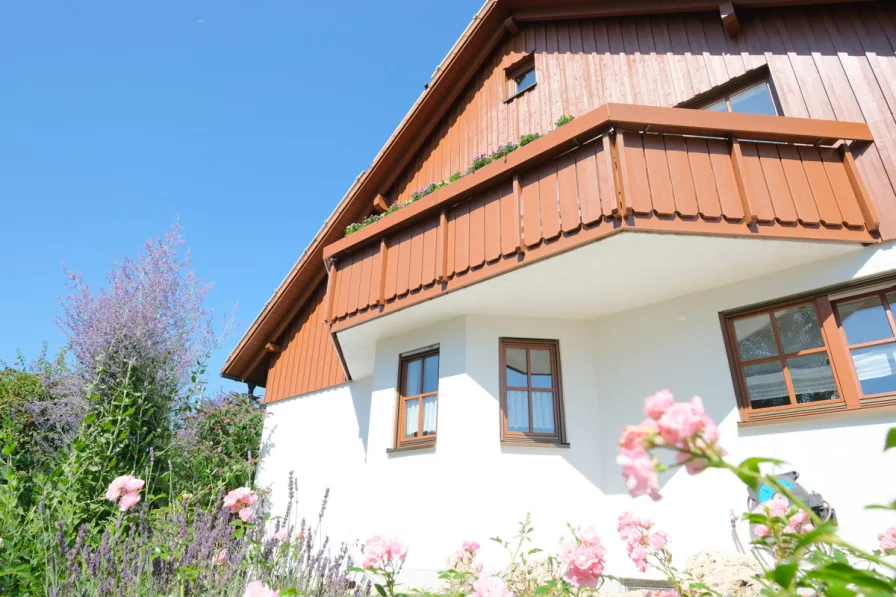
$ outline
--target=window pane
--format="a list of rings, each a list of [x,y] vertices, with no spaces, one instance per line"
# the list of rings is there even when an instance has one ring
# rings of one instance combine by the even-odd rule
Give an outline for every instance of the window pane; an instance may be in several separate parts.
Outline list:
[[[708,111],[727,112],[728,110],[727,104],[725,100],[720,101],[705,107],[703,109]]]
[[[418,435],[419,423],[419,399],[412,399],[405,402],[405,424],[404,437],[415,437]]]
[[[436,430],[437,398],[435,395],[423,398],[423,435],[425,436],[434,434]]]
[[[507,390],[507,409],[508,431],[517,432],[529,432],[528,394],[528,391],[519,391]]]
[[[785,353],[791,353],[813,348],[818,348],[824,346],[814,306],[804,305],[776,312],[775,316],[782,345]]]
[[[510,387],[528,387],[526,349],[520,348],[506,348],[506,385]]]
[[[531,387],[548,389],[553,388],[552,378],[551,354],[551,350],[533,349],[529,351],[532,370],[531,381]]]
[[[838,397],[836,386],[828,355],[823,352],[789,359],[787,363],[798,404],[833,399]]]
[[[424,362],[424,370],[423,393],[437,392],[439,376],[439,355],[433,355],[426,358]]]
[[[896,391],[896,344],[887,344],[861,349],[856,349],[851,351],[853,361],[864,394],[869,395]]]
[[[553,403],[553,392],[538,392],[532,391],[532,398],[533,420],[533,432],[538,433],[555,433]]]
[[[768,115],[777,115],[777,114],[768,85],[765,81],[759,84],[734,94],[730,96],[731,108],[732,112],[751,114]]]
[[[791,404],[790,401],[783,373],[781,362],[775,361],[767,363],[755,364],[744,367],[743,371],[752,408],[758,409]]]
[[[773,332],[769,315],[766,313],[740,319],[734,321],[735,333],[741,360],[745,361],[778,355],[778,351]]]
[[[873,296],[858,300],[839,304],[837,308],[840,315],[843,329],[847,337],[849,344],[855,344],[891,338],[892,334],[884,308],[879,297]]]
[[[422,361],[418,359],[406,363],[405,384],[403,394],[407,396],[417,395],[421,393],[421,377]]]
[[[516,92],[518,93],[530,87],[536,83],[536,73],[534,68],[532,68],[514,78],[516,84]]]

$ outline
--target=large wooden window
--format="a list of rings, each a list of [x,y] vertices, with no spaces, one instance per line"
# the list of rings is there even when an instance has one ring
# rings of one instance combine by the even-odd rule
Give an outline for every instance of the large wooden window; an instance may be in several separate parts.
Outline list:
[[[863,400],[871,400],[888,396],[896,393],[896,325],[892,311],[891,304],[896,301],[896,291],[879,291],[860,297],[852,297],[835,302],[835,306],[841,328],[845,336],[854,370],[857,376]]]
[[[563,415],[558,342],[551,340],[528,340],[500,339],[501,391],[501,441],[544,442],[561,443],[565,441],[563,425]]]
[[[433,349],[401,357],[400,365],[400,384],[396,447],[417,447],[435,444],[437,425],[437,412],[439,369],[439,349]]]
[[[890,306],[896,299],[896,288],[883,288],[872,291],[852,290],[824,294],[724,317],[724,329],[743,422],[896,404],[896,324]]]

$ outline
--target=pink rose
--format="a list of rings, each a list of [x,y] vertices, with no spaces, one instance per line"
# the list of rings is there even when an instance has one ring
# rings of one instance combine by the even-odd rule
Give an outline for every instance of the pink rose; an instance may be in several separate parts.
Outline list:
[[[692,438],[702,429],[706,426],[708,418],[703,408],[701,398],[694,396],[690,403],[674,403],[662,416],[658,422],[659,434],[669,445],[680,445],[684,440]]]
[[[650,418],[658,421],[662,416],[674,403],[674,396],[669,390],[663,389],[655,394],[645,398],[644,409],[645,414]]]
[[[372,567],[378,567],[383,564],[394,561],[405,562],[407,547],[396,539],[377,535],[367,540],[363,549],[364,557],[361,568],[368,569]]]
[[[885,554],[892,555],[896,549],[896,526],[892,526],[878,536],[880,548]]]
[[[228,551],[226,548],[217,552],[217,554],[212,558],[212,562],[217,565],[223,565],[227,560],[228,555]]]
[[[590,543],[578,545],[574,540],[567,540],[561,543],[559,554],[559,560],[568,567],[564,576],[569,583],[577,587],[596,587],[605,567],[605,551],[593,530],[579,533],[587,536]]]
[[[282,541],[286,539],[288,535],[287,531],[285,529],[281,529],[281,530],[277,532],[273,535],[273,539],[277,541]]]
[[[279,597],[279,591],[271,590],[260,581],[256,580],[249,583],[246,587],[244,597]]]
[[[638,425],[628,425],[623,428],[622,436],[619,441],[619,447],[627,449],[645,449],[644,439],[649,437],[657,432],[657,423],[651,419],[647,419]]]
[[[667,534],[663,531],[657,531],[649,536],[648,541],[651,548],[658,551],[664,549],[668,541]]]
[[[759,524],[754,527],[754,533],[758,538],[762,538],[767,536],[770,532],[769,526]]]
[[[662,591],[652,591],[648,592],[646,597],[680,597],[679,593],[677,589],[667,589]]]
[[[464,551],[469,553],[474,554],[480,549],[480,544],[474,541],[464,541],[462,547]]]
[[[138,503],[140,499],[139,493],[135,492],[127,493],[122,496],[119,502],[119,507],[121,511],[125,511],[129,509]]]
[[[809,520],[809,516],[804,510],[800,509],[793,515],[789,519],[789,526],[794,528],[798,528],[802,524]]]
[[[590,527],[580,528],[577,535],[579,540],[583,545],[591,547],[601,547],[601,541],[594,528],[589,526]]]
[[[647,567],[646,561],[647,559],[648,553],[645,547],[641,545],[637,545],[630,553],[629,555],[631,559],[635,564],[639,571],[645,572]]]
[[[808,523],[801,528],[801,533],[806,534],[810,533],[811,531],[815,530],[814,524]]]
[[[513,593],[509,590],[505,584],[500,578],[486,575],[483,575],[472,584],[473,590],[473,595],[477,597],[513,597]]]
[[[239,510],[238,515],[241,520],[245,523],[250,522],[253,518],[252,508],[246,507]]]
[[[142,480],[130,475],[126,475],[118,477],[112,481],[107,489],[105,496],[107,500],[118,504],[121,511],[126,511],[138,503],[140,499],[139,493],[146,483]]]
[[[654,463],[646,451],[639,449],[629,450],[622,448],[617,457],[617,463],[622,467],[627,487],[631,496],[635,497],[646,494],[656,501],[660,499],[658,478]]]
[[[230,509],[231,513],[236,514],[243,508],[254,505],[258,502],[258,495],[248,487],[241,487],[231,491],[225,496],[223,504],[226,508]]]
[[[768,501],[763,504],[766,514],[773,518],[785,518],[786,514],[790,507],[790,503],[787,499],[780,496],[776,496],[772,500]]]

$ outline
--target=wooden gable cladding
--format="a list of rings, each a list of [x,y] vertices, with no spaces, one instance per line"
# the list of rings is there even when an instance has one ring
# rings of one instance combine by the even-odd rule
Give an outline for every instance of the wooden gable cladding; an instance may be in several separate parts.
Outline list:
[[[268,403],[330,387],[345,382],[345,374],[326,325],[323,320],[326,291],[326,284],[321,284],[314,292],[293,321],[286,329],[278,345],[279,351],[271,353],[264,402]]]
[[[879,217],[853,162],[851,146],[834,139],[857,139],[857,148],[872,140],[867,126],[861,124],[611,104],[600,108],[463,179],[324,249],[326,257],[337,260],[331,270],[333,292],[328,296],[326,318],[336,331],[625,230],[654,232],[869,243],[878,241]],[[826,145],[807,145],[807,141],[822,139]]]
[[[527,133],[548,133],[562,114],[578,116],[609,102],[672,107],[706,93],[756,69],[767,69],[785,116],[868,123],[878,142],[855,160],[883,217],[882,232],[885,238],[896,238],[896,95],[891,82],[896,76],[896,7],[886,1],[846,5],[753,9],[739,21],[741,33],[730,37],[716,5],[715,11],[583,19],[577,11],[565,20],[544,21],[540,12],[518,20],[519,30],[495,50],[388,191],[382,190],[390,203],[408,200],[412,192],[465,170],[475,158]],[[509,102],[504,68],[510,60],[534,52],[537,85]]]

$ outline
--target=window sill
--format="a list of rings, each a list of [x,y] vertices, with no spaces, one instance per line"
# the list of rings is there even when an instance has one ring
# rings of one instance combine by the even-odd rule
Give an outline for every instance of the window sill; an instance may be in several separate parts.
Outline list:
[[[543,440],[502,440],[500,443],[502,447],[525,447],[548,448],[570,449],[570,444],[557,441]]]
[[[504,100],[502,102],[506,104],[523,95],[536,87],[538,83],[536,82],[526,88],[522,90],[517,92]]]
[[[788,415],[759,420],[738,421],[738,429],[750,429],[797,423],[816,421],[835,418],[850,417],[860,417],[864,415],[877,414],[896,413],[896,405],[892,402],[878,405],[870,405],[859,408],[835,410],[815,413],[792,413]]]
[[[417,452],[434,451],[436,445],[434,441],[429,443],[425,443],[409,445],[393,448],[387,448],[385,452],[389,455],[394,454],[399,454],[413,452]]]

